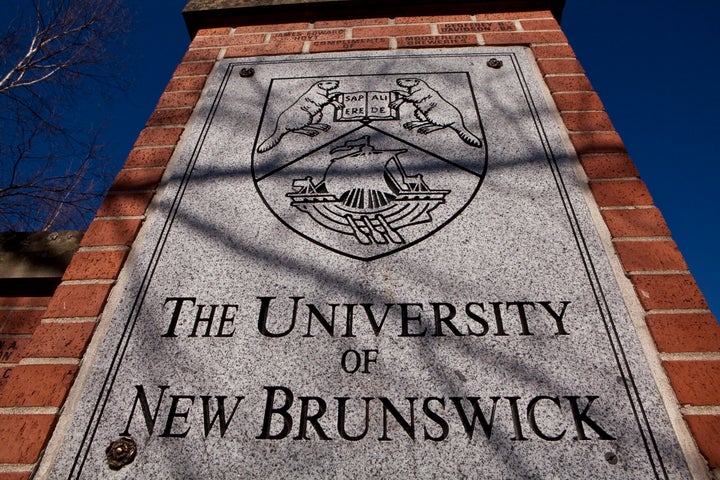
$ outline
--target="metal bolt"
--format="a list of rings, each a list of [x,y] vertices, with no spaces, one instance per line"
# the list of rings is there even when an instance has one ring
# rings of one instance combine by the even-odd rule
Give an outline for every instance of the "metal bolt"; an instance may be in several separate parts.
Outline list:
[[[110,469],[114,470],[118,470],[134,461],[137,451],[137,446],[134,440],[131,436],[123,436],[116,440],[110,443],[106,449],[106,458]]]
[[[613,452],[606,452],[604,456],[606,461],[610,464],[613,465],[617,464],[619,459],[618,459],[617,455]]]
[[[487,66],[494,69],[498,69],[502,67],[503,66],[503,62],[495,58],[491,58],[487,63]]]
[[[255,74],[255,70],[252,68],[242,68],[240,71],[240,76],[244,78],[251,77]]]

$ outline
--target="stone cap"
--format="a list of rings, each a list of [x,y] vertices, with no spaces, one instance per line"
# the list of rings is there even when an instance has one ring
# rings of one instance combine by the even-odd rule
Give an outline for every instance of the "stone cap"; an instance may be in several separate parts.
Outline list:
[[[335,20],[354,18],[392,17],[396,16],[468,14],[532,10],[551,10],[556,19],[559,20],[566,0],[518,0],[514,1],[492,0],[478,1],[446,0],[442,2],[434,0],[247,0],[190,0],[182,12],[191,38],[202,28],[207,28],[274,23],[285,23],[302,21]]]
[[[0,296],[13,296],[17,295],[30,296],[50,296],[59,283],[73,255],[78,250],[84,231],[57,231],[55,232],[12,232],[0,233]]]

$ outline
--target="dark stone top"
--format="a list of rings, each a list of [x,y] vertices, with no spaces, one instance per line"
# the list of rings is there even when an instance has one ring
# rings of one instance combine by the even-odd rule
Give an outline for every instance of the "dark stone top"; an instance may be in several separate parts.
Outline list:
[[[504,0],[487,0],[483,2],[471,2],[460,0],[448,0],[441,2],[434,0],[394,0],[390,2],[386,0],[189,0],[183,12],[189,33],[192,37],[201,28],[260,24],[357,18],[368,18],[390,16],[425,15],[475,14],[480,11],[487,12],[537,10],[549,9],[559,21],[566,0],[519,0],[512,2]]]
[[[57,231],[55,232],[14,232],[0,233],[0,296],[50,296],[59,283],[73,255],[77,250],[84,233],[80,231]]]

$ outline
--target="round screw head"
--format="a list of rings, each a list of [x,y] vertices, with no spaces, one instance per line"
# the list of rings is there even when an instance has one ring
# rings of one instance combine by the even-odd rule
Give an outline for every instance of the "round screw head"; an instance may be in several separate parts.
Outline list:
[[[487,66],[491,68],[498,69],[502,67],[503,66],[503,62],[495,58],[491,58],[491,59],[487,61]]]
[[[134,461],[137,451],[137,446],[134,440],[131,436],[123,436],[116,440],[110,443],[106,449],[106,456],[109,468],[113,470],[118,470]]]

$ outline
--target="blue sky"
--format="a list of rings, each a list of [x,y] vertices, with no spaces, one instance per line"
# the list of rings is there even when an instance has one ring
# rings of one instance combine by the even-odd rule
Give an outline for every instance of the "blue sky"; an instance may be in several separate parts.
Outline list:
[[[695,0],[681,2],[638,0],[567,0],[562,25],[578,57],[638,168],[656,203],[665,216],[673,235],[714,312],[720,310],[720,258],[716,246],[717,242],[720,198],[719,178],[720,94],[717,86],[717,50],[720,38],[714,21],[720,12],[720,2]],[[188,45],[189,38],[180,12],[187,0],[127,0],[128,9],[134,12],[127,46],[120,58],[126,63],[125,73],[130,87],[111,104],[101,106],[107,116],[105,142],[119,169]]]
[[[720,11],[720,3],[709,0],[690,0],[683,2],[636,0],[567,0],[562,26],[619,133],[657,205],[663,213],[675,239],[714,313],[720,310],[720,257],[717,246],[720,197],[719,178],[720,94],[716,85],[718,71],[717,58],[720,36],[713,20]]]

